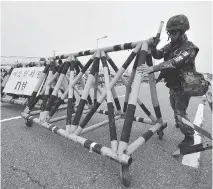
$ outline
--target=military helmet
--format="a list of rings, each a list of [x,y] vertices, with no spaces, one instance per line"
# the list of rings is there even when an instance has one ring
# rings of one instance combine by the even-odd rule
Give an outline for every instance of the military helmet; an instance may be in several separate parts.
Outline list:
[[[184,32],[188,30],[189,30],[190,27],[188,19],[186,16],[181,14],[182,15],[176,15],[171,17],[168,21],[166,27],[166,29],[168,32],[172,30],[183,30]]]

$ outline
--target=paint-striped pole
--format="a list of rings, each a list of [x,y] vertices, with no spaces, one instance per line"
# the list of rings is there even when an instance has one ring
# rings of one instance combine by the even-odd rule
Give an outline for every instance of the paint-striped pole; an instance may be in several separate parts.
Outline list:
[[[70,65],[70,62],[71,56],[70,56],[67,61],[64,62],[64,66],[62,71],[59,77],[52,93],[48,101],[44,112],[43,113],[42,121],[46,121],[45,120],[49,114],[50,111],[52,107],[54,102],[56,101],[58,97],[57,96],[59,90],[65,77]]]
[[[157,124],[152,127],[140,137],[132,143],[127,147],[126,154],[131,155],[142,145],[150,139],[162,126],[162,124],[160,123],[155,123]]]
[[[41,106],[40,119],[42,119],[43,112],[45,111],[46,105],[48,100],[50,96],[49,91],[50,93],[50,85],[45,86],[45,84],[43,88],[45,91],[43,97],[43,101]],[[53,75],[54,67],[53,63],[50,63],[50,69],[47,77],[46,82],[50,80],[50,79]],[[37,99],[39,99],[38,97]],[[33,108],[32,106],[31,108]]]
[[[107,107],[108,111],[109,127],[110,136],[111,144],[111,148],[113,152],[116,152],[117,150],[117,136],[115,124],[114,113],[114,108],[112,100],[112,93],[110,88],[108,88],[109,82],[110,84],[109,76],[109,72],[107,63],[106,58],[104,51],[101,51],[101,59],[103,67],[104,74],[105,84],[107,95]]]
[[[82,69],[83,68],[83,66],[80,61],[76,58],[78,66]],[[90,95],[88,96],[88,99],[87,99],[90,104],[90,107],[91,107],[92,103],[89,102],[92,102]],[[101,89],[97,86],[97,89],[99,93],[102,94],[102,92]],[[85,75],[88,77],[88,73],[87,72],[85,72]],[[95,83],[93,79],[93,86],[95,86]],[[85,82],[84,82],[84,78],[82,77],[82,79],[85,84]],[[84,89],[84,86],[82,85]],[[82,84],[82,83],[81,84]]]
[[[114,101],[117,111],[118,114],[122,114],[121,107],[118,97],[117,92],[116,94],[115,86],[113,86],[111,90],[112,92],[112,94]],[[108,66],[109,78],[111,80],[109,80],[111,83],[112,77],[111,79],[110,72],[109,68]],[[106,57],[105,58],[106,60]]]
[[[39,90],[43,82],[49,71],[50,65],[50,60],[48,60],[46,65],[41,75],[40,76],[38,83],[37,83],[35,88],[28,102],[28,108],[32,102],[33,104],[33,100],[34,101]]]
[[[127,148],[130,137],[132,125],[136,107],[136,105],[140,89],[141,81],[142,74],[136,70],[136,72],[135,77],[133,82],[132,87],[134,90],[131,91],[127,109],[127,111],[124,123],[123,128],[121,135],[121,137],[118,148],[118,154],[120,155],[124,153],[124,152]],[[147,55],[148,48],[148,44],[145,42],[143,42],[138,60],[138,64],[136,65],[140,66],[141,64],[145,64],[145,60]]]
[[[99,67],[100,55],[100,51],[97,51],[96,55],[95,56],[93,64],[85,86],[84,90],[79,103],[75,116],[73,120],[73,122],[71,126],[71,131],[74,132],[76,130],[75,134],[79,132],[77,128],[82,114],[82,112],[84,108],[86,101],[87,98],[95,75],[96,72],[97,74],[97,70]]]
[[[160,123],[163,123],[162,116],[160,108],[158,99],[157,94],[156,84],[155,81],[155,77],[154,73],[150,73],[152,74],[148,74],[149,80],[149,84],[150,88],[151,98],[154,110],[157,118]],[[150,49],[149,48],[148,54],[146,58],[146,62],[148,66],[153,66],[152,58]]]
[[[84,138],[80,136],[78,136],[74,134],[70,134],[68,133],[64,130],[54,125],[50,124],[46,122],[42,122],[38,119],[33,117],[28,114],[21,113],[21,116],[29,121],[31,121],[51,131],[72,141],[81,145],[85,148],[86,148],[91,151],[89,152],[94,152],[103,156],[105,156],[123,165],[127,165],[130,166],[132,162],[132,158],[129,156],[125,154],[124,154],[120,156],[119,157],[117,153],[112,152],[112,150],[108,148],[90,140]]]
[[[156,123],[154,122],[153,122],[150,120],[145,118],[139,117],[134,117],[133,120],[134,121],[148,124],[153,125]],[[108,111],[99,109],[98,108],[97,113],[108,115]]]
[[[81,93],[75,85],[73,88],[75,92],[76,90],[76,94],[77,93],[79,97],[81,97]],[[70,82],[68,80],[68,84],[66,88],[67,90],[68,87]],[[69,76],[67,74],[66,78],[69,79]],[[76,61],[75,64],[76,66]],[[75,75],[75,74],[74,73],[74,75]],[[74,99],[74,96],[73,97]]]
[[[74,87],[75,85],[83,75],[90,66],[92,64],[95,54],[88,60],[88,61],[81,71],[75,78],[71,83],[70,81],[68,88]],[[59,106],[63,103],[65,98],[67,97],[68,93],[68,89],[67,89],[60,98],[56,101],[55,105],[51,110],[49,114],[49,117],[53,116],[54,114],[57,110]]]
[[[62,66],[57,63],[55,62],[57,61],[51,61],[50,64],[50,70],[52,70],[53,75],[50,79],[46,80],[44,84],[42,84],[42,88],[40,90],[39,95],[43,95],[45,91],[45,88],[49,85],[51,88],[51,85],[55,80],[61,72],[63,68]]]
[[[74,111],[73,98],[73,94],[74,92],[72,86],[70,89],[69,87],[68,98],[67,114],[66,125],[66,131],[69,132],[70,132],[70,130],[72,119],[72,115]],[[71,56],[70,74],[70,82],[69,80],[70,84],[74,79],[74,73],[75,61],[75,57],[73,56]]]
[[[96,129],[101,127],[109,123],[109,119],[104,121],[103,121],[99,123],[93,125],[85,128],[83,130],[81,133],[81,135],[82,135]],[[116,115],[114,119],[117,120],[121,118],[121,117],[119,114],[117,117]]]
[[[109,82],[108,88],[110,89],[114,86],[121,76],[125,71],[140,49],[141,47],[141,43],[139,43],[136,47],[131,53],[130,55],[122,66],[118,71],[117,73],[110,83]],[[95,104],[94,105],[84,119],[80,124],[80,126],[76,129],[78,129],[78,133],[76,132],[74,133],[78,135],[82,131],[94,114],[104,100],[106,96],[106,91],[105,89],[101,96],[97,99],[97,103]]]
[[[32,101],[28,107],[26,107],[26,109],[25,113],[28,113],[26,112],[31,111],[39,100],[40,99],[42,98],[44,102],[43,101],[42,110],[43,112],[46,106],[46,101],[49,97],[52,90],[51,86],[47,85],[47,83],[51,80],[52,76],[56,71],[56,66],[55,61],[51,60],[50,61],[50,67],[48,73],[45,75],[47,75],[41,84],[40,88],[37,93],[36,98]],[[45,97],[44,93],[45,93],[46,88],[49,88],[49,92],[46,92],[47,96]],[[50,70],[52,74],[49,77],[49,74]],[[46,98],[46,100],[44,99]]]
[[[126,87],[125,99],[124,101],[123,112],[126,112],[127,107],[129,98],[129,95],[131,90],[131,86],[135,76],[137,65],[139,57],[139,55],[138,53],[135,59],[135,62],[134,62],[132,70],[128,83]]]
[[[140,106],[142,109],[153,122],[157,122],[157,120],[150,112],[141,101],[138,97],[137,101]],[[106,54],[107,60],[110,64],[112,68],[113,68],[116,73],[117,73],[118,69],[114,62],[113,61],[108,54]],[[121,78],[121,79],[125,86],[128,86],[128,84],[126,80],[122,75]]]
[[[57,60],[58,59],[64,59],[68,57],[68,56],[72,54],[73,56],[77,57],[91,55],[98,51],[98,50],[103,51],[106,53],[111,52],[123,50],[127,50],[135,48],[138,44],[139,43],[143,42],[142,41],[138,41],[136,42],[132,42],[116,45],[108,47],[101,48],[97,49],[82,51],[75,53],[66,54],[53,57],[51,57]]]
[[[97,101],[97,96],[98,86],[99,72],[99,67],[98,65],[97,72],[96,71],[95,76],[94,89],[94,105]]]
[[[64,63],[60,63],[62,64],[57,64],[56,67],[56,71],[53,76],[46,84],[46,85],[50,85],[58,78],[62,71],[64,67]],[[41,95],[42,93],[44,91],[41,91]]]
[[[83,66],[78,59],[75,60],[77,61],[76,64],[75,68],[78,75],[79,72],[80,74],[80,68],[83,69]],[[87,101],[89,103],[87,103],[90,108],[91,108],[93,104],[92,101],[90,94],[88,94]],[[83,77],[81,77],[80,80],[80,82],[83,88],[85,88],[85,81]],[[85,76],[86,74],[88,76],[87,72],[85,72]]]

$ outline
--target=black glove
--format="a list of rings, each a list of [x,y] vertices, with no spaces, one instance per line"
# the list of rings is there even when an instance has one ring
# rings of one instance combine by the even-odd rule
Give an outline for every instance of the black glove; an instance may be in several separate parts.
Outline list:
[[[152,37],[150,41],[151,41],[150,46],[150,47],[155,48],[157,48],[155,47],[159,44],[160,40],[158,37],[157,42],[155,45],[154,42],[156,41],[156,37]]]

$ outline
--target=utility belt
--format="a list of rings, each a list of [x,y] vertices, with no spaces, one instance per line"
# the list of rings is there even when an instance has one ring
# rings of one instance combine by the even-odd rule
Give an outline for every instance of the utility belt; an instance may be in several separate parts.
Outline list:
[[[209,88],[210,82],[206,80],[205,80],[204,76],[200,73],[195,71],[191,71],[180,73],[169,70],[165,71],[161,71],[161,72],[159,76],[160,78],[164,78],[164,82],[165,82],[167,87],[170,88],[179,88],[183,90],[186,95],[191,96],[201,96],[205,95]]]
[[[185,93],[190,96],[201,96],[205,95],[209,88],[210,82],[206,80],[202,74],[198,72],[187,72],[182,74],[181,85]]]

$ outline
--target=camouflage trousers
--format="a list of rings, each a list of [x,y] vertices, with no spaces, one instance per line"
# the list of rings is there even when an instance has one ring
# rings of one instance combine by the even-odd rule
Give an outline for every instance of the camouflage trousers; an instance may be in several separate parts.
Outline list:
[[[170,89],[170,104],[174,112],[174,116],[176,124],[177,125],[179,126],[181,132],[186,136],[192,136],[194,134],[194,130],[192,128],[178,120],[177,114],[178,115],[190,121],[187,116],[186,110],[187,110],[189,103],[191,97],[185,95],[183,91],[176,89]]]

